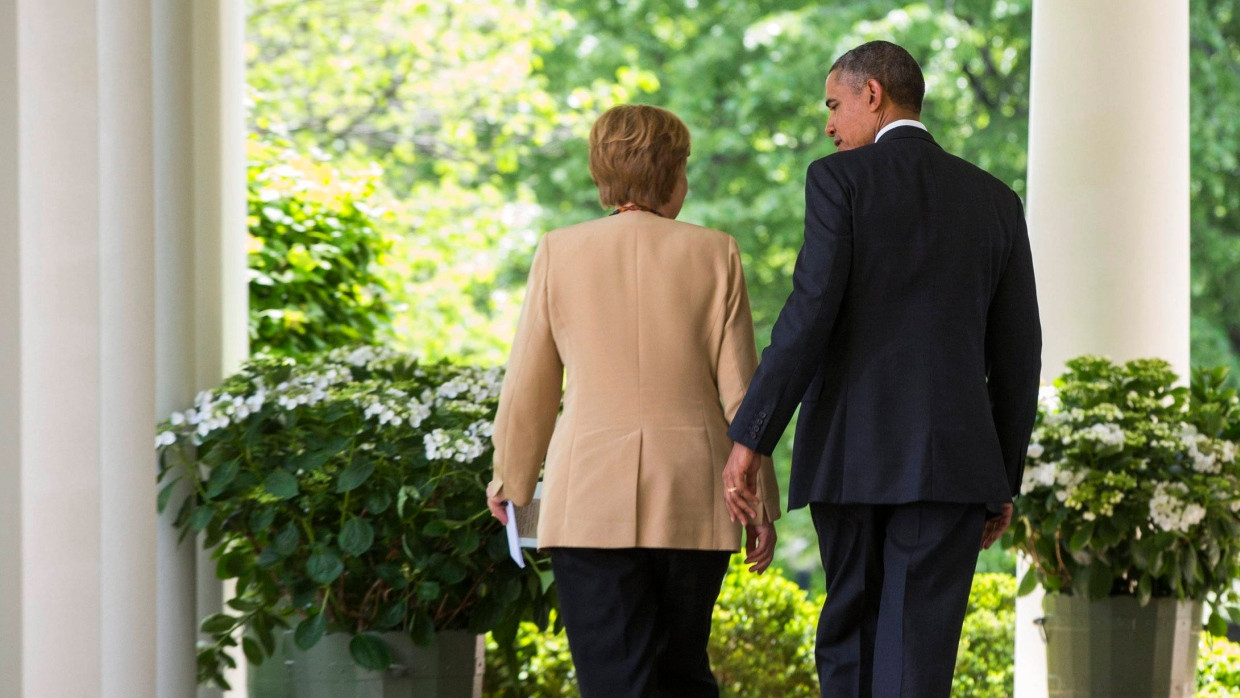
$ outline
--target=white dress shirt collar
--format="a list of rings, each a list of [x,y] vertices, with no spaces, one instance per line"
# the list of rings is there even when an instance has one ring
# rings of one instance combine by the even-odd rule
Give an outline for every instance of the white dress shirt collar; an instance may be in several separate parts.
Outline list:
[[[885,126],[876,134],[875,143],[886,133],[891,129],[902,126],[913,126],[928,132],[927,128],[921,121],[910,119],[900,119],[890,123]]]

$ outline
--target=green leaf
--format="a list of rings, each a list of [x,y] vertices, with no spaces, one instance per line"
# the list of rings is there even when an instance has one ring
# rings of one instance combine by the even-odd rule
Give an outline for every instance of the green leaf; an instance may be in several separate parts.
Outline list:
[[[338,493],[349,492],[359,487],[367,481],[373,473],[375,466],[372,461],[364,459],[355,459],[339,475],[336,487]]]
[[[409,635],[414,644],[420,646],[428,646],[434,641],[435,630],[434,626],[429,616],[424,613],[416,613],[411,621]]]
[[[1094,530],[1094,526],[1093,522],[1086,523],[1073,534],[1069,542],[1069,550],[1073,552],[1077,552],[1083,549],[1089,542],[1092,537]]]
[[[275,637],[273,628],[268,615],[260,613],[255,616],[251,626],[258,637],[260,643],[268,656],[274,654],[275,648]]]
[[[441,589],[439,583],[434,581],[426,581],[419,584],[417,590],[417,597],[423,601],[434,601],[439,599],[441,594]]]
[[[1023,596],[1033,592],[1037,585],[1037,581],[1036,568],[1030,567],[1022,578],[1017,591],[1017,596]]]
[[[457,559],[447,559],[434,570],[441,581],[450,586],[457,584],[464,580],[467,576],[467,572],[464,566]]]
[[[386,490],[381,489],[371,492],[366,499],[366,508],[369,513],[377,515],[382,513],[388,509],[392,503],[392,495]]]
[[[250,528],[252,532],[257,534],[266,532],[271,526],[274,521],[276,514],[275,508],[269,507],[262,507],[252,511],[250,517]]]
[[[392,657],[390,649],[384,641],[375,635],[364,633],[356,636],[351,640],[349,645],[350,653],[356,663],[364,668],[376,671],[386,670],[392,663]]]
[[[303,470],[307,472],[319,469],[336,452],[329,449],[318,450],[311,452],[306,452],[290,458],[287,462],[287,467],[295,472]]]
[[[259,569],[266,569],[278,563],[286,557],[280,553],[272,546],[263,549],[255,563]]]
[[[408,611],[408,602],[403,598],[384,607],[377,620],[376,624],[379,628],[384,629],[395,627],[403,623],[405,617]]]
[[[295,552],[300,543],[301,538],[300,531],[294,522],[290,521],[281,530],[272,541],[270,548],[278,554],[282,556],[287,556]]]
[[[266,657],[258,641],[248,635],[243,638],[242,645],[243,651],[248,661],[252,664],[260,666]]]
[[[200,504],[195,510],[190,518],[189,527],[194,533],[199,533],[205,529],[209,524],[214,516],[215,510],[211,505],[205,504]]]
[[[1179,571],[1183,578],[1184,582],[1191,584],[1199,580],[1200,570],[1195,551],[1190,548],[1183,548],[1179,554]]]
[[[1095,560],[1090,566],[1089,571],[1089,581],[1088,594],[1089,598],[1103,598],[1109,595],[1113,586],[1113,578],[1111,568],[1106,564]]]
[[[297,480],[293,475],[286,471],[278,468],[269,475],[264,484],[265,489],[274,496],[282,500],[286,500],[296,496],[299,492],[299,485]]]
[[[480,544],[481,539],[477,531],[472,528],[462,528],[456,530],[453,535],[456,551],[460,554],[469,554],[474,552]]]
[[[360,555],[370,548],[373,543],[375,534],[373,528],[370,523],[360,517],[351,517],[342,528],[340,534],[339,545],[344,553],[356,556]]]
[[[234,549],[219,557],[216,567],[216,576],[220,579],[228,579],[240,577],[247,571],[253,559],[252,553],[245,549]],[[253,610],[238,608],[230,600],[229,605],[242,611]],[[234,599],[233,601],[241,602],[241,599]]]
[[[230,608],[245,613],[251,612],[263,607],[264,602],[253,598],[239,598],[231,598],[227,603]]]
[[[299,623],[294,633],[294,641],[297,647],[304,651],[308,650],[318,643],[326,631],[327,613],[321,612],[305,618]]]
[[[200,628],[201,632],[211,634],[219,634],[231,632],[239,618],[223,613],[218,613],[209,616],[202,621]]]
[[[306,570],[309,577],[316,583],[320,585],[326,585],[331,583],[340,576],[344,569],[343,563],[338,555],[329,549],[323,549],[311,555],[307,561]]]
[[[157,512],[163,514],[167,506],[169,500],[177,484],[182,478],[178,477],[171,481],[166,485],[162,487],[157,497]]]
[[[1147,574],[1142,574],[1138,582],[1137,591],[1137,597],[1139,605],[1144,606],[1148,604],[1152,595],[1152,577]]]
[[[206,497],[212,499],[224,492],[227,488],[235,479],[240,469],[240,459],[234,459],[212,469],[208,482]]]
[[[1216,611],[1212,611],[1206,628],[1209,633],[1217,637],[1226,637],[1228,629],[1228,622]]]

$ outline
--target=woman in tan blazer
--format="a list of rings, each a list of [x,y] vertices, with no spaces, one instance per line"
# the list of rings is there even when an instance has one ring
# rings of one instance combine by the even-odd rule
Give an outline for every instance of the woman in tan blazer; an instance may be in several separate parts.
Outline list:
[[[712,610],[731,554],[740,547],[740,525],[728,517],[721,474],[732,444],[725,433],[757,364],[750,309],[737,244],[728,234],[676,221],[687,191],[688,129],[673,113],[647,105],[628,105],[610,109],[595,122],[589,141],[590,170],[604,207],[616,207],[611,215],[547,233],[537,246],[500,401],[494,434],[494,478],[486,490],[494,516],[506,522],[505,499],[522,506],[530,501],[541,470],[544,482],[538,531],[539,547],[549,551],[582,696],[718,696],[706,652]],[[757,474],[758,514],[747,528],[747,562],[759,573],[771,563],[776,536],[773,522],[779,515],[778,490],[769,459]]]

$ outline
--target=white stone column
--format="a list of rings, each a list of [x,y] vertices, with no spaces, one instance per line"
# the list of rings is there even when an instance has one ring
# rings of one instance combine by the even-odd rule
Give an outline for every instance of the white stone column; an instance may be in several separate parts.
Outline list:
[[[1088,352],[1110,355],[1115,360],[1161,356],[1185,374],[1189,365],[1189,145],[1188,0],[1039,0],[1033,7],[1028,193],[1028,213],[1045,335],[1044,377],[1058,376],[1066,359]]]
[[[6,36],[5,97],[0,104],[6,137],[16,138],[4,167],[6,294],[0,325],[6,336],[6,450],[2,489],[10,499],[6,514],[20,521],[7,538],[13,557],[5,556],[5,580],[21,579],[14,595],[5,590],[5,695],[153,697],[155,649],[154,616],[155,543],[150,421],[153,417],[153,216],[149,2],[141,0],[20,0],[6,3],[0,29]]]
[[[14,3],[2,2],[0,6],[0,530],[6,533],[0,536],[0,647],[5,648],[0,654],[0,698],[18,698],[20,693],[22,654],[20,650],[22,633],[21,524],[21,399],[20,302],[21,296],[19,214],[20,190],[19,153],[17,12]]]
[[[157,341],[157,412],[160,418],[189,406],[198,391],[215,387],[221,378],[234,371],[247,354],[246,212],[244,82],[244,8],[242,0],[169,0],[155,4],[156,97]],[[171,522],[176,510],[169,509],[159,527],[159,629],[158,695],[162,698],[182,698],[195,694],[195,644],[199,619],[222,608],[223,592],[209,556],[193,538],[180,543]],[[237,696],[243,695],[244,673],[230,675]],[[204,698],[221,693],[204,687],[196,692]]]
[[[191,0],[176,0],[154,3],[155,121],[156,321],[156,414],[159,419],[190,404],[198,384],[196,358],[199,345],[195,332],[195,264],[193,122],[193,32]],[[182,541],[172,524],[179,505],[173,503],[159,521],[157,533],[157,695],[161,698],[177,698],[194,695],[196,683],[195,646],[198,626],[196,549],[194,538]],[[176,503],[188,494],[189,486],[183,483],[173,496]],[[216,343],[204,336],[201,351],[211,353]]]
[[[1065,360],[1084,353],[1104,354],[1118,361],[1147,356],[1165,358],[1184,376],[1189,369],[1189,53],[1188,0],[1039,0],[1033,7],[1029,161],[1027,209],[1045,338],[1043,377],[1048,381],[1062,372]],[[1040,598],[1032,596],[1017,601],[1017,698],[1040,698],[1046,695],[1045,656],[1041,636],[1032,621],[1041,615]]]
[[[214,388],[224,376],[234,372],[248,354],[248,291],[246,237],[245,70],[244,57],[245,17],[243,0],[189,0],[192,11],[193,136],[192,147],[195,197],[193,206],[195,298],[193,303],[196,341],[195,390]],[[197,555],[197,614],[199,618],[223,610],[223,600],[232,592],[215,577],[215,564],[200,546]],[[238,668],[225,674],[233,689],[228,696],[245,697],[245,658],[237,651]],[[198,698],[212,698],[221,694],[214,688],[201,688]]]
[[[244,357],[246,347],[244,115],[242,0],[7,0],[0,3],[0,527],[0,698],[55,696],[137,698],[183,698],[195,694],[196,581],[194,541],[179,546],[155,516],[154,424],[159,415],[187,406],[196,390],[212,386]],[[225,19],[200,31],[213,15]]]

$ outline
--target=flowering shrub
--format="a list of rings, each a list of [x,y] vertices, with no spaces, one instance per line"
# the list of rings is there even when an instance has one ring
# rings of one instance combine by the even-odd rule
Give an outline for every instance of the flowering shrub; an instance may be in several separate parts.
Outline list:
[[[542,557],[530,554],[532,564],[521,570],[509,560],[505,533],[483,506],[491,464],[490,432],[502,377],[501,371],[446,364],[423,365],[409,357],[374,347],[360,347],[302,359],[256,357],[215,390],[201,393],[190,410],[169,416],[155,439],[160,455],[160,510],[174,497],[183,496],[175,522],[183,534],[202,533],[217,562],[217,576],[237,579],[237,596],[228,602],[230,611],[206,617],[201,628],[212,640],[199,646],[199,680],[225,686],[222,672],[238,639],[249,661],[259,663],[273,652],[275,629],[295,627],[295,644],[307,650],[327,632],[348,632],[353,659],[367,668],[387,668],[391,652],[372,631],[406,631],[419,645],[429,642],[437,630],[464,629],[512,637],[523,618],[545,623],[552,602],[539,578]]]
[[[1235,390],[1224,389],[1226,369],[1195,371],[1190,387],[1176,387],[1177,375],[1161,360],[1136,360],[1120,366],[1100,357],[1086,356],[1068,362],[1068,371],[1043,391],[1013,526],[1007,541],[1030,555],[1034,565],[1019,586],[1025,594],[1039,581],[1047,591],[1099,598],[1111,595],[1136,595],[1143,604],[1152,597],[1206,600],[1214,607],[1210,631],[1221,634],[1236,599],[1230,584],[1240,573],[1240,467],[1235,442],[1240,416]]]

